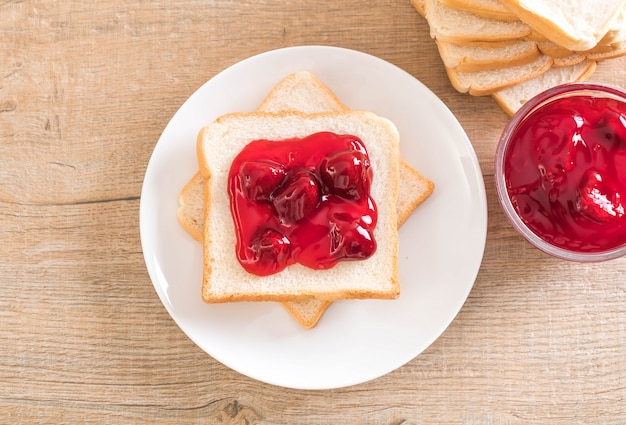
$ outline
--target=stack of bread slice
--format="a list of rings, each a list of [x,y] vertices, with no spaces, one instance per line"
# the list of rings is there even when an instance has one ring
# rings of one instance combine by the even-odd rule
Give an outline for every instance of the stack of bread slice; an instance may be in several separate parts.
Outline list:
[[[597,62],[626,55],[626,0],[411,0],[412,5],[428,21],[431,36],[435,41],[450,81],[456,90],[476,96],[492,96],[508,114],[512,114],[533,96],[551,87],[561,84],[587,80],[596,69]]]
[[[393,257],[396,247],[392,246],[385,264],[393,266],[372,270],[372,265],[352,264],[330,272],[306,270],[301,266],[291,266],[277,277],[260,278],[246,273],[236,262],[230,220],[226,217],[229,212],[226,190],[221,191],[225,172],[220,172],[214,158],[225,157],[219,151],[233,142],[233,134],[242,132],[233,125],[243,126],[247,132],[257,132],[257,136],[272,137],[269,123],[284,119],[298,121],[298,126],[284,130],[292,136],[294,132],[311,131],[299,127],[312,125],[314,121],[327,120],[324,115],[336,122],[341,120],[342,126],[355,118],[368,117],[368,113],[352,112],[311,72],[302,71],[289,75],[277,84],[258,108],[256,114],[232,114],[222,117],[199,133],[198,152],[200,169],[180,192],[178,218],[184,229],[204,246],[205,273],[203,278],[202,297],[207,302],[256,301],[279,301],[297,322],[305,328],[314,327],[328,307],[337,299],[368,297],[366,291],[381,291],[371,296],[377,298],[395,298],[399,289]],[[409,216],[433,192],[434,184],[397,156],[393,165],[384,170],[396,169],[397,175],[382,189],[388,190],[397,185],[392,205],[381,205],[380,215],[388,207],[387,217],[397,237],[397,230]],[[374,283],[363,291],[356,286],[345,283],[363,273],[374,276],[360,279]],[[394,236],[381,240],[381,245],[393,244]],[[388,274],[392,278],[388,285],[383,282]],[[209,148],[210,139],[216,141],[207,152],[202,152]],[[375,179],[383,180],[383,175],[379,174]],[[230,161],[226,160],[221,165],[226,167]],[[357,127],[362,128],[363,122],[359,121]],[[215,219],[220,211],[223,217]],[[215,139],[215,131],[221,134]],[[381,279],[380,272],[387,274]]]

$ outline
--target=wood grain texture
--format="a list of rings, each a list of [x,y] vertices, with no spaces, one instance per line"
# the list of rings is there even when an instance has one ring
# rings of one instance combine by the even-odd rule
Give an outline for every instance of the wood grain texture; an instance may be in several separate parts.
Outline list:
[[[406,0],[358,1],[155,1],[149,2],[108,0],[103,2],[0,0],[0,423],[273,424],[623,424],[626,411],[626,258],[599,264],[572,264],[547,257],[523,241],[508,224],[497,203],[492,179],[494,149],[507,117],[492,100],[459,94],[450,86],[425,23]],[[163,308],[148,277],[141,252],[138,210],[142,180],[151,152],[166,123],[187,97],[214,74],[246,57],[271,49],[302,44],[334,45],[369,52],[400,66],[434,91],[460,120],[474,146],[484,173],[489,203],[489,228],[484,260],[475,286],[459,315],[434,345],[403,367],[370,383],[337,390],[310,392],[273,387],[237,374],[205,354],[182,333]],[[600,64],[593,79],[626,86],[626,58]]]

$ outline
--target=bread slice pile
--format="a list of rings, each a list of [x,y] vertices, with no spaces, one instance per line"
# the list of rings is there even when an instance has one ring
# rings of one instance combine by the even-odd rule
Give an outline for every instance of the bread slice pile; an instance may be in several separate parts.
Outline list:
[[[596,68],[597,62],[621,56],[626,54],[626,0],[411,0],[413,6],[427,21],[452,85],[460,92],[476,96],[492,96],[508,114],[512,115],[528,100],[538,93],[560,84],[587,80]]]
[[[202,297],[207,302],[246,301],[279,301],[299,324],[306,328],[314,327],[333,300],[349,298],[394,298],[398,293],[397,265],[397,229],[434,189],[433,183],[399,158],[397,152],[397,135],[393,126],[385,120],[368,113],[350,111],[311,72],[298,72],[285,78],[273,89],[254,114],[233,114],[225,116],[201,131],[198,142],[199,170],[180,193],[178,217],[181,224],[193,237],[204,245],[205,271],[203,279]],[[236,262],[232,227],[226,193],[216,194],[224,184],[225,175],[223,168],[228,166],[234,145],[238,149],[244,139],[274,137],[279,139],[296,135],[293,131],[306,133],[322,128],[340,131],[363,132],[369,124],[388,135],[383,137],[387,142],[373,144],[371,153],[381,166],[378,189],[372,186],[372,195],[380,199],[379,215],[384,217],[378,231],[380,252],[372,262],[361,264],[341,264],[330,271],[314,271],[297,265],[291,266],[279,274],[263,278],[246,273]],[[398,190],[404,196],[397,196]]]

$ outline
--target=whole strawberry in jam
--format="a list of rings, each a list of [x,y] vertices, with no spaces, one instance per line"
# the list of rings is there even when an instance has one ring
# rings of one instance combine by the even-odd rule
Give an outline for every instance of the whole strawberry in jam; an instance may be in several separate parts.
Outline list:
[[[320,165],[320,175],[322,180],[329,188],[330,192],[348,199],[363,199],[368,195],[371,182],[371,172],[369,159],[363,152],[356,150],[347,150],[335,154],[324,159]]]
[[[345,227],[343,230],[343,237],[344,241],[342,246],[344,256],[349,259],[361,259],[370,257],[376,249],[376,244],[372,235],[369,231],[360,225],[355,223],[353,226]]]
[[[321,199],[320,189],[314,174],[304,169],[295,172],[289,176],[282,186],[275,191],[271,197],[271,201],[278,218],[283,225],[291,225],[296,223],[313,213],[319,204]]]
[[[624,205],[622,204],[621,195],[618,191],[611,189],[607,183],[603,182],[602,176],[596,172],[588,173],[579,190],[577,204],[579,211],[587,217],[599,223],[606,223],[610,221],[621,217],[625,215]]]
[[[339,257],[343,260],[352,260],[365,259],[371,256],[376,250],[376,243],[370,230],[363,226],[362,220],[351,217],[336,217],[329,221],[329,226],[326,230],[321,226],[314,226],[307,232],[321,232],[314,239],[316,243],[302,247],[297,253],[297,262],[310,268],[325,269],[332,267]],[[295,241],[306,239],[301,228],[292,234]]]
[[[286,176],[285,168],[280,164],[270,161],[248,161],[241,164],[239,172],[239,176],[242,192],[246,198],[252,201],[259,202],[268,201],[272,192],[282,183]]]
[[[284,269],[287,265],[290,253],[290,243],[288,239],[277,230],[270,228],[262,228],[254,237],[245,251],[245,255],[244,262],[246,267],[254,268],[256,274],[264,276],[276,273]]]

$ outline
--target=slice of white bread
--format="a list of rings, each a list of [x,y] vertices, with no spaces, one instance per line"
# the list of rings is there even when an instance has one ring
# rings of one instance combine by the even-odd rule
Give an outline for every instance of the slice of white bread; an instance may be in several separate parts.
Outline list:
[[[598,44],[601,45],[609,45],[617,42],[621,42],[626,41],[626,2],[625,2],[619,14],[615,20],[611,28]]]
[[[453,68],[460,72],[473,72],[518,66],[530,63],[538,59],[541,54],[537,46],[537,42],[521,40],[517,42],[495,47],[477,46],[468,46],[460,45],[440,40],[436,40],[437,47],[441,58],[444,64],[448,68]]]
[[[442,4],[440,0],[425,0],[424,5],[425,16],[429,24],[431,37],[435,39],[463,45],[475,45],[476,43],[487,42],[517,41],[531,34],[531,28],[527,25],[520,21],[505,21],[483,18],[467,11],[453,9]]]
[[[494,19],[502,21],[517,21],[520,19],[513,12],[497,0],[441,0],[442,4],[450,8],[470,12],[478,16],[490,19]]]
[[[583,51],[595,47],[612,28],[618,18],[625,2],[625,0],[498,0],[504,5],[514,12],[520,19],[548,39],[565,48],[574,51]]]
[[[552,66],[553,60],[550,56],[540,55],[536,60],[528,64],[506,68],[480,71],[468,73],[464,72],[460,72],[452,68],[445,68],[448,76],[454,88],[461,93],[468,93],[474,96],[482,96],[491,94],[495,92],[515,85],[536,77],[547,71]]]
[[[552,87],[562,84],[586,80],[594,71],[596,67],[596,62],[591,60],[586,60],[575,65],[564,67],[554,67],[540,76],[510,88],[505,89],[492,94],[492,96],[507,114],[513,115],[523,104],[536,95]]]
[[[305,114],[292,111],[278,114],[264,113],[244,113],[224,115],[199,132],[197,150],[200,169],[206,179],[205,188],[205,209],[204,232],[204,270],[202,288],[203,301],[210,303],[236,301],[299,301],[312,297],[331,300],[357,298],[396,298],[400,291],[397,262],[398,240],[396,206],[399,176],[399,135],[393,123],[370,112],[354,111],[335,113]],[[229,168],[236,155],[251,141],[261,139],[279,142],[287,139],[304,137],[321,131],[354,135],[362,140],[368,151],[373,177],[370,192],[378,211],[378,220],[373,233],[377,244],[376,252],[367,259],[356,261],[342,261],[330,269],[316,270],[296,264],[270,276],[259,276],[246,272],[235,256],[236,237],[227,192]]]

